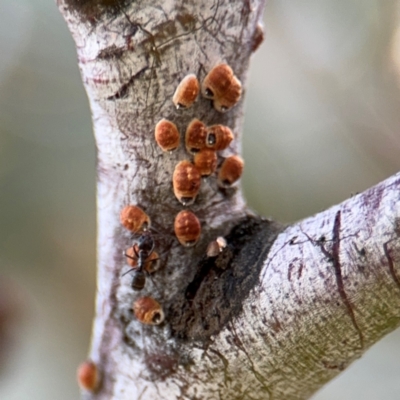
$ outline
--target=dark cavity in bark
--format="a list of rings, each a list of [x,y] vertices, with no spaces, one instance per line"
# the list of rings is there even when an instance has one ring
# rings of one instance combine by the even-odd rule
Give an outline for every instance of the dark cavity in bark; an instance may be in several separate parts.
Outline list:
[[[243,300],[248,296],[251,289],[257,286],[263,262],[276,236],[283,230],[283,226],[278,223],[252,216],[248,216],[237,225],[226,238],[228,246],[217,258],[210,258],[204,257],[198,265],[195,277],[189,284],[183,294],[171,304],[167,313],[172,330],[174,335],[184,340],[191,339],[207,341],[211,335],[215,335],[230,321],[241,312]]]

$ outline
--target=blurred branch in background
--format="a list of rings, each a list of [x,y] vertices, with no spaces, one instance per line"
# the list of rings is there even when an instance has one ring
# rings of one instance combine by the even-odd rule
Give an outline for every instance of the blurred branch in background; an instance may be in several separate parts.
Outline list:
[[[95,282],[95,155],[89,109],[80,78],[72,39],[54,3],[41,0],[3,0],[0,4],[0,209],[0,273],[9,276],[34,299],[33,318],[19,327],[24,340],[14,353],[15,358],[10,371],[0,383],[0,397],[8,400],[56,398],[62,400],[78,399],[78,390],[75,380],[76,367],[87,351],[92,319]],[[399,108],[400,104],[399,78],[398,1],[388,0],[343,1],[319,0],[297,2],[286,0],[270,0],[267,5],[265,41],[252,62],[251,86],[247,94],[246,126],[243,142],[246,171],[243,183],[250,206],[262,214],[284,221],[294,221],[321,210],[373,185],[399,170],[400,164]],[[343,375],[315,396],[315,400],[362,398],[368,400],[400,398],[399,363],[400,332],[396,332],[385,339]]]
[[[10,362],[10,359],[18,344],[21,339],[20,333],[23,316],[23,312],[26,307],[26,299],[23,298],[20,288],[8,279],[3,277],[0,282],[0,381],[6,377],[8,372],[9,372],[7,366]]]
[[[399,164],[397,155],[400,148],[400,136],[396,133],[399,122],[399,92],[391,62],[391,39],[398,23],[396,1],[334,2],[325,0],[304,2],[274,1],[267,6],[266,41],[253,66],[253,80],[256,100],[248,103],[246,118],[248,134],[244,138],[244,148],[247,165],[245,187],[253,205],[264,214],[290,221],[306,216],[343,200],[353,193],[361,191],[398,170]],[[260,159],[264,160],[263,164],[265,173],[252,173],[260,169]],[[268,204],[264,204],[263,190],[268,192]]]

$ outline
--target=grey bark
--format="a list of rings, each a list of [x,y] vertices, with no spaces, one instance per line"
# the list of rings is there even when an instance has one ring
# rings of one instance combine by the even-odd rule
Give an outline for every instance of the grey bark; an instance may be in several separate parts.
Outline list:
[[[400,216],[398,202],[400,175],[396,175],[372,189],[324,212],[288,227],[253,215],[246,207],[239,188],[220,189],[212,176],[202,183],[200,195],[191,209],[200,218],[203,230],[200,242],[193,248],[183,248],[173,236],[173,217],[184,208],[174,197],[171,182],[174,166],[181,160],[190,158],[183,145],[173,154],[163,154],[154,141],[154,126],[162,117],[172,120],[183,133],[191,118],[200,118],[208,125],[219,123],[230,126],[235,134],[234,144],[223,155],[239,153],[244,100],[225,115],[217,112],[202,98],[190,110],[175,110],[171,100],[176,86],[187,73],[195,73],[201,80],[214,65],[223,62],[230,64],[244,86],[250,57],[258,37],[264,1],[195,1],[186,3],[170,1],[90,1],[58,0],[59,7],[66,20],[77,45],[79,64],[91,106],[98,156],[98,288],[90,358],[96,362],[103,378],[96,393],[83,393],[87,399],[305,399],[345,368],[375,342],[400,324]],[[127,268],[122,252],[132,244],[133,238],[119,223],[119,212],[127,204],[139,204],[148,213],[157,232],[156,241],[163,265],[140,293],[131,291],[129,276],[120,277]],[[150,295],[160,302],[166,314],[166,321],[160,326],[142,326],[132,314],[132,301],[143,295]],[[220,234],[228,239],[228,248],[215,259],[206,259],[206,245]]]

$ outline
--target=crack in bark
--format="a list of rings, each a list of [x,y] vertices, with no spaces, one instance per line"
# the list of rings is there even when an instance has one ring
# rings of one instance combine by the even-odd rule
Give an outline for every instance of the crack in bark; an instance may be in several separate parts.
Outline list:
[[[140,78],[141,75],[149,68],[147,64],[145,67],[144,67],[135,74],[131,76],[129,80],[121,86],[115,94],[110,96],[105,99],[109,101],[114,101],[118,99],[128,98],[128,90],[129,88],[135,80],[135,79]]]
[[[227,359],[222,355],[222,353],[217,350],[210,347],[207,350],[211,352],[217,356],[221,361],[223,365],[224,381],[225,386],[227,386],[228,379],[230,381],[232,381],[232,378],[229,377],[228,371],[229,363]],[[209,355],[210,361],[212,361]],[[204,353],[207,354],[207,351]]]
[[[146,386],[142,391],[139,396],[138,399],[139,400],[141,400],[146,391],[147,391],[148,387]]]
[[[327,258],[329,262],[332,262],[334,270],[339,294],[345,306],[353,324],[353,325],[357,332],[359,337],[361,350],[364,348],[364,339],[363,334],[356,320],[353,308],[345,290],[343,280],[341,269],[340,254],[340,244],[341,240],[340,236],[341,222],[341,210],[338,210],[335,216],[334,224],[332,234],[333,235],[331,253],[326,250],[324,245],[325,241],[319,240],[315,242],[318,245],[322,252]]]
[[[227,327],[232,334],[233,338],[233,344],[244,354],[248,361],[250,365],[250,369],[253,374],[254,378],[259,382],[261,386],[263,391],[268,393],[270,400],[272,397],[272,391],[268,384],[266,385],[263,377],[260,372],[257,371],[251,358],[244,346],[237,333],[234,325],[230,323],[229,323]]]

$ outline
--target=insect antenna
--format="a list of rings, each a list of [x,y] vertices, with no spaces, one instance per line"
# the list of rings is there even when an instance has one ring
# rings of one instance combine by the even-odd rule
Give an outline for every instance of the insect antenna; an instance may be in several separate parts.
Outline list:
[[[132,268],[130,269],[121,275],[121,277],[122,277],[133,271],[135,271],[138,269],[136,268]]]

